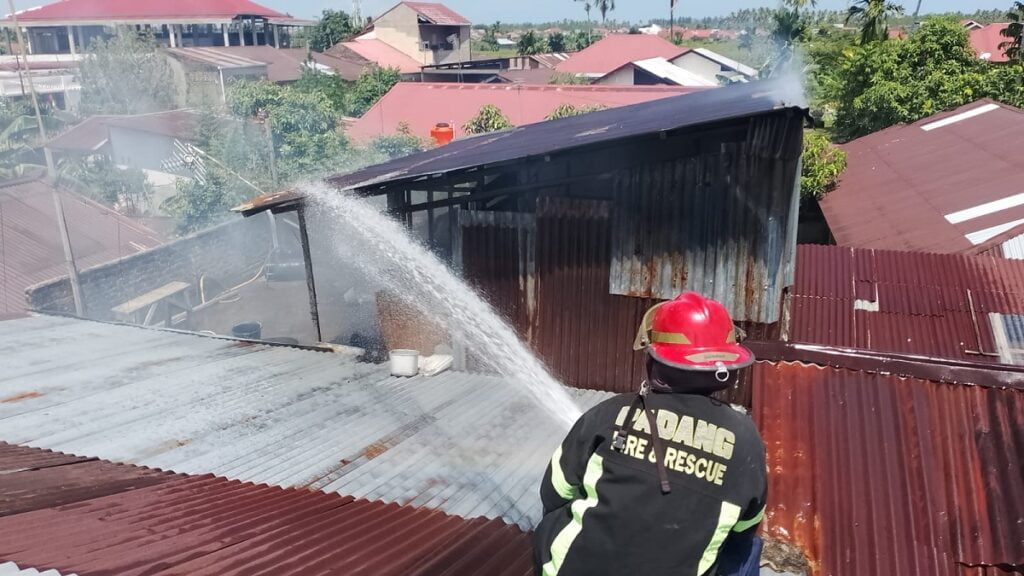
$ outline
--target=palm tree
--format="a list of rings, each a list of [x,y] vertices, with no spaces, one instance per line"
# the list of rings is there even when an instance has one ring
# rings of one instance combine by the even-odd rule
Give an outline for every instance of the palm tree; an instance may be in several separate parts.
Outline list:
[[[590,0],[573,0],[576,1],[582,1],[584,4],[584,8],[587,15],[588,29],[587,33],[589,42],[592,36],[591,11],[593,6]]]
[[[1001,35],[1009,39],[999,45],[999,49],[1003,51],[1007,58],[1011,60],[1020,60],[1024,55],[1022,52],[1022,43],[1024,43],[1024,4],[1020,1],[1015,1],[1011,11],[1006,14],[1009,21],[1007,27],[1001,30]]]
[[[615,9],[615,4],[614,0],[596,0],[594,3],[600,12],[602,17],[602,25],[605,25],[607,13]]]
[[[846,21],[847,25],[852,21],[860,22],[860,40],[862,44],[888,39],[888,20],[892,17],[903,13],[903,7],[895,2],[884,0],[856,0],[855,4],[849,7]]]

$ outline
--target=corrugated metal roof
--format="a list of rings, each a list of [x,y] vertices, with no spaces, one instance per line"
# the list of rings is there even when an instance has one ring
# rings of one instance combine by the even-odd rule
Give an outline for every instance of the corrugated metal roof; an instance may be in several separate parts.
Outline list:
[[[229,52],[220,47],[189,47],[185,48],[173,48],[168,50],[171,53],[212,66],[218,69],[259,68],[267,66],[264,61],[254,59],[240,53]]]
[[[819,203],[838,244],[852,247],[949,253],[967,252],[1024,223],[1024,196],[1020,188],[1019,177],[1024,167],[1024,158],[1004,152],[1024,145],[1024,111],[989,100],[980,101],[906,125],[895,126],[860,138],[842,146],[848,154],[848,165],[837,188]]]
[[[41,571],[34,568],[20,568],[17,564],[10,562],[0,563],[0,576],[62,576],[60,572],[55,570],[47,570]],[[64,576],[78,576],[74,574],[68,574]]]
[[[67,274],[51,187],[41,180],[27,180],[0,186],[0,313],[9,314],[25,311],[27,307],[25,290],[32,285]],[[72,246],[79,270],[133,254],[162,243],[163,239],[156,233],[135,221],[74,193],[60,191]]]
[[[841,247],[800,245],[797,250],[796,280],[791,292],[790,341],[996,363],[1000,362],[988,314],[1024,314],[1024,262],[990,257],[854,249]]]
[[[214,473],[228,478],[286,486],[302,486],[355,496],[438,509],[465,517],[501,518],[524,527],[532,526],[541,512],[536,489],[547,461],[563,432],[520,388],[498,378],[450,371],[434,378],[395,379],[380,367],[355,363],[343,356],[67,319],[40,317],[0,323],[0,353],[6,368],[0,375],[0,440],[195,474]],[[595,404],[608,394],[577,391],[573,395],[584,408]]]
[[[423,18],[434,25],[441,25],[468,26],[472,24],[470,21],[442,3],[412,2],[401,2],[415,11]]]
[[[46,24],[54,22],[97,21],[106,21],[110,24],[125,22],[156,20],[162,19],[173,21],[202,18],[221,19],[231,19],[241,15],[274,18],[285,18],[289,16],[247,0],[62,0],[18,12],[19,24]]]
[[[556,68],[559,72],[566,73],[602,76],[631,62],[658,57],[672,59],[687,50],[657,36],[638,34],[634,35],[622,34],[611,34],[581,51],[571,55],[568,59],[558,64]]]
[[[1009,61],[1004,49],[1000,48],[1000,45],[1007,42],[1007,38],[1001,34],[1002,30],[1006,28],[1009,23],[992,23],[976,28],[972,28],[969,32],[969,40],[971,46],[980,59],[992,62],[1005,62]]]
[[[689,50],[717,63],[724,67],[728,68],[751,78],[756,78],[759,74],[758,70],[706,48],[694,48]]]
[[[768,509],[764,528],[768,534],[799,546],[812,560],[815,576],[875,574],[923,574],[946,576],[982,573],[964,567],[1024,568],[1024,482],[1020,482],[1024,444],[1024,391],[943,384],[882,374],[795,364],[761,364],[754,369],[753,413],[766,443],[770,471]]]
[[[663,57],[657,57],[633,62],[629,64],[646,72],[666,82],[681,86],[717,87],[719,84],[673,64]]]
[[[420,510],[302,489],[285,489],[227,480],[210,476],[190,477],[65,456],[69,462],[27,469],[7,470],[27,460],[50,460],[57,455],[0,444],[0,468],[6,469],[0,488],[0,503],[28,495],[32,506],[14,514],[0,511],[0,557],[22,565],[48,568],[89,574],[139,575],[144,574],[276,574],[472,575],[485,574],[524,576],[530,572],[530,536],[498,520],[466,520],[429,510]],[[69,501],[66,479],[79,479],[82,486],[105,486],[133,474],[153,481],[106,493],[79,492]],[[0,565],[0,574],[39,574],[30,568],[21,573],[13,563]]]

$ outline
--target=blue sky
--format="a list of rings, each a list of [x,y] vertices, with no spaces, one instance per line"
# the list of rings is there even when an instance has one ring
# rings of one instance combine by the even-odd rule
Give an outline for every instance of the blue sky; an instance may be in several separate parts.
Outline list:
[[[498,20],[507,22],[555,20],[563,18],[583,16],[582,4],[571,0],[517,0],[513,2],[497,0],[444,0],[447,4],[474,22],[491,22]],[[677,12],[699,17],[721,15],[740,8],[777,5],[778,1],[724,0],[680,0],[677,6]],[[255,0],[265,5],[303,17],[311,17],[328,8],[350,11],[352,6],[351,0]],[[669,0],[618,0],[615,16],[633,21],[641,21],[654,17],[667,17]],[[992,0],[922,0],[922,12],[959,10],[968,12],[978,9],[1008,9],[1013,2]],[[394,4],[398,0],[363,0],[363,12],[368,15],[378,14]],[[844,9],[847,5],[846,0],[821,0],[818,5],[823,8]],[[903,4],[908,11],[913,11],[916,0],[904,0]],[[28,5],[39,4],[35,1],[23,2]]]

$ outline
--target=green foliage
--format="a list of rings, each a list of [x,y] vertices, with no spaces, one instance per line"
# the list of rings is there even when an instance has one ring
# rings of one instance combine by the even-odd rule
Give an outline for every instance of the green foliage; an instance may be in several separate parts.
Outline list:
[[[561,32],[553,32],[547,35],[546,42],[549,52],[560,53],[566,51],[566,40],[565,35]]]
[[[602,105],[596,105],[577,107],[571,104],[563,104],[559,106],[550,114],[544,119],[549,120],[553,120],[570,117],[578,116],[606,109],[606,107]]]
[[[228,219],[231,208],[247,196],[230,192],[235,187],[231,186],[232,177],[221,170],[213,170],[208,173],[205,183],[193,180],[180,180],[177,187],[177,193],[162,204],[162,210],[178,218],[178,233],[184,235],[202,230]]]
[[[517,51],[519,55],[532,55],[547,53],[547,47],[544,41],[535,31],[531,30],[521,36],[517,44]]]
[[[158,51],[152,35],[140,35],[126,28],[119,28],[116,35],[108,39],[99,38],[93,41],[79,66],[79,73],[81,81],[81,111],[85,114],[138,114],[174,109],[177,104],[177,92],[172,71],[166,57]]]
[[[309,29],[307,33],[308,41],[308,47],[312,50],[318,52],[324,52],[339,42],[350,39],[360,31],[359,23],[353,22],[352,18],[345,11],[325,9],[316,25]]]
[[[495,22],[492,26],[487,27],[483,36],[477,44],[477,49],[484,51],[497,51],[500,47],[498,43],[498,35],[500,32],[500,22]]]
[[[375,66],[371,66],[360,75],[353,88],[348,111],[351,116],[361,116],[368,110],[396,84],[401,80],[401,72],[396,68],[382,68]]]
[[[607,19],[607,14],[615,9],[615,0],[592,0],[593,5],[597,8],[601,15],[602,20],[603,24]]]
[[[319,93],[324,96],[334,111],[340,114],[346,111],[348,96],[350,90],[349,86],[340,76],[319,71],[312,67],[305,67],[299,80],[293,86],[299,92]]]
[[[17,178],[32,170],[44,169],[45,160],[41,150],[41,139],[33,107],[28,102],[8,99],[0,99],[0,180],[7,180]],[[41,109],[44,126],[48,134],[52,134],[64,127],[64,122],[52,114],[52,110],[41,103]]]
[[[134,168],[119,168],[108,157],[98,157],[69,159],[60,166],[58,177],[60,183],[70,185],[82,193],[129,216],[141,216],[146,212],[153,190],[144,171]]]
[[[839,139],[852,139],[898,123],[911,122],[938,112],[968,103],[984,95],[985,85],[996,85],[985,81],[986,64],[977,58],[969,45],[967,33],[957,21],[949,19],[929,19],[905,41],[885,40],[845,49],[834,70],[823,73],[823,98],[835,105],[836,115],[834,130]],[[1000,94],[989,94],[998,98]]]
[[[854,22],[860,24],[860,40],[862,44],[884,40],[888,38],[889,28],[889,21],[895,16],[903,13],[903,6],[887,0],[857,0],[848,8],[847,23]]]
[[[567,50],[572,52],[584,50],[593,43],[600,39],[600,37],[596,37],[592,34],[586,31],[578,30],[570,33],[566,38],[565,46]]]
[[[578,75],[571,73],[553,73],[549,79],[549,84],[554,85],[588,85],[592,82],[584,76]]]
[[[1006,15],[1008,22],[1006,28],[1001,30],[1001,35],[1008,39],[999,45],[999,49],[1002,50],[1007,58],[1018,61],[1024,59],[1024,53],[1022,53],[1022,43],[1024,43],[1024,4],[1020,1],[1015,1],[1012,8]]]
[[[823,131],[809,130],[804,133],[801,181],[801,198],[819,200],[823,198],[837,186],[840,176],[847,166],[847,156],[845,152],[830,142],[828,136]]]
[[[410,129],[407,123],[401,123],[398,134],[387,136],[383,136],[376,139],[370,144],[370,150],[375,153],[387,159],[392,159],[401,157],[425,150],[429,147],[427,142],[411,133]]]
[[[514,127],[511,122],[497,106],[488,104],[482,107],[476,116],[471,119],[463,126],[463,130],[469,135],[482,134],[506,129]]]

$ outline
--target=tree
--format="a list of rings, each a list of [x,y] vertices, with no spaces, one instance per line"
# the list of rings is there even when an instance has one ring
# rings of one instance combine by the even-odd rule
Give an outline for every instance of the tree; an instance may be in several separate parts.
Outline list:
[[[482,134],[506,129],[514,127],[511,122],[497,106],[488,104],[482,107],[476,116],[471,119],[463,126],[463,130],[470,135]]]
[[[500,22],[496,22],[491,26],[487,27],[482,38],[481,39],[478,44],[479,49],[483,51],[498,51],[500,47],[498,43],[498,35],[500,32]]]
[[[322,94],[336,112],[340,114],[346,111],[349,89],[345,82],[339,75],[322,72],[311,66],[305,66],[302,71],[300,79],[295,83],[294,88],[300,92],[316,92]]]
[[[593,7],[593,0],[572,0],[575,2],[583,2],[585,11],[587,16],[587,26],[588,44],[593,41],[588,39],[593,35],[593,29],[591,17],[591,11]]]
[[[384,68],[372,66],[361,73],[352,90],[348,109],[348,113],[353,116],[361,116],[392,88],[396,84],[401,81],[401,72],[396,68]]]
[[[580,51],[585,49],[591,45],[595,39],[593,37],[589,32],[580,30],[570,33],[566,42],[566,48],[570,51]]]
[[[551,75],[548,83],[551,85],[589,85],[591,82],[586,76],[573,74],[574,73],[560,73],[556,72]]]
[[[847,166],[847,153],[831,143],[826,133],[816,130],[809,130],[804,132],[801,180],[801,197],[805,199],[821,200],[838,185],[840,176]]]
[[[561,53],[566,51],[566,42],[565,35],[561,32],[553,32],[547,35],[546,43],[549,51],[556,53]]]
[[[615,3],[614,0],[595,0],[594,3],[597,8],[601,14],[602,19],[602,23],[605,23],[607,15],[610,11],[614,11],[615,7]]]
[[[753,51],[754,45],[754,33],[750,30],[741,30],[739,37],[739,43],[738,41],[739,48],[749,53]]]
[[[606,109],[606,107],[602,105],[596,105],[577,107],[571,104],[562,104],[544,119],[547,120],[553,120],[571,117],[578,116]]]
[[[542,54],[546,52],[547,48],[544,42],[535,31],[531,30],[522,35],[517,45],[517,53],[522,56],[527,55],[531,55]]]
[[[307,33],[310,50],[318,52],[323,52],[340,42],[351,38],[360,32],[359,23],[353,21],[349,14],[339,10],[325,9],[316,25],[310,28]]]
[[[79,65],[79,74],[81,81],[81,109],[84,114],[138,114],[174,109],[177,104],[177,91],[173,80],[174,76],[166,57],[159,53],[151,34],[141,35],[127,28],[118,28],[117,34],[109,39],[95,39]]]
[[[1020,1],[1015,1],[1012,8],[1006,15],[1009,22],[1007,26],[1000,31],[1001,35],[1009,40],[1001,43],[999,47],[1008,59],[1020,61],[1024,58],[1024,53],[1022,53],[1022,42],[1024,42],[1024,4]]]
[[[808,25],[798,8],[793,8],[782,8],[775,12],[773,16],[774,23],[772,28],[771,41],[773,48],[773,52],[770,58],[761,68],[761,75],[767,77],[774,77],[788,71],[796,53],[796,46],[808,36]]]
[[[72,186],[80,192],[129,216],[142,216],[146,211],[153,192],[153,188],[144,172],[136,168],[122,168],[115,165],[110,158],[102,156],[67,159],[59,165],[58,183]]]
[[[860,26],[860,38],[862,44],[888,39],[888,23],[891,18],[903,13],[903,6],[887,0],[857,0],[854,4],[849,7],[846,22],[858,22]]]

